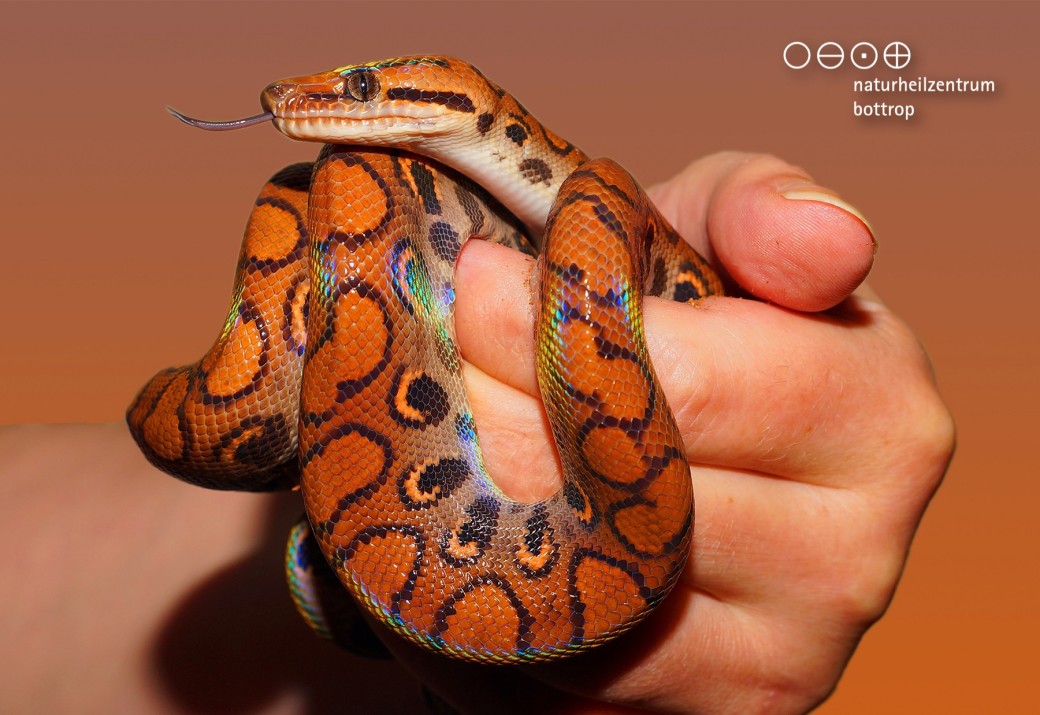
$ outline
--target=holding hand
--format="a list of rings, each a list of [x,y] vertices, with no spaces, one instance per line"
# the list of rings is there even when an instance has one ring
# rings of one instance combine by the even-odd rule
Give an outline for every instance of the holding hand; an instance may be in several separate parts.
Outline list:
[[[697,500],[693,551],[684,578],[660,608],[635,632],[575,660],[526,669],[490,669],[437,659],[394,640],[396,655],[450,702],[466,711],[505,711],[626,712],[629,706],[657,712],[802,712],[821,702],[831,691],[864,631],[885,611],[902,569],[914,531],[953,454],[952,419],[939,397],[928,360],[911,331],[864,288],[854,291],[870,270],[875,246],[867,225],[850,206],[812,183],[802,172],[773,158],[729,153],[704,158],[652,192],[659,207],[684,237],[731,279],[733,291],[768,301],[716,297],[691,305],[646,300],[646,331],[653,361],[684,438]],[[477,241],[465,249],[458,267],[458,335],[467,366],[467,381],[490,472],[508,495],[532,501],[557,489],[558,470],[534,382],[533,308],[515,297],[529,292],[530,258]],[[549,475],[543,484],[519,483],[530,474]]]

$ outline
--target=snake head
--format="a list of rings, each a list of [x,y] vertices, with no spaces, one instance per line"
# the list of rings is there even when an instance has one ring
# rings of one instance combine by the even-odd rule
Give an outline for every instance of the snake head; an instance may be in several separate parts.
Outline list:
[[[495,88],[472,65],[455,59],[423,56],[401,58],[341,67],[322,73],[286,79],[269,85],[261,94],[261,105],[272,115],[275,126],[290,138],[331,143],[358,143],[409,148],[420,146],[432,136],[449,136],[459,138],[476,125],[475,116],[492,110],[499,96]]]

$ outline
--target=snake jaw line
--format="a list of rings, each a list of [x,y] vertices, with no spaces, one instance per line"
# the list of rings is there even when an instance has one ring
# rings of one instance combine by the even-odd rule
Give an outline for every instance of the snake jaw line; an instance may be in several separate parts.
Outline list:
[[[445,133],[433,118],[419,118],[406,122],[390,118],[373,117],[362,121],[356,121],[334,116],[277,116],[273,118],[274,127],[284,135],[293,139],[333,144],[362,144],[378,146],[415,148],[422,145],[423,140]]]
[[[293,96],[279,102],[263,103],[273,116],[275,127],[282,133],[291,138],[328,143],[352,143],[396,147],[414,150],[425,139],[458,131],[451,116],[435,108],[396,106],[386,103],[372,107],[361,104],[345,104],[341,101],[312,101],[305,97]]]

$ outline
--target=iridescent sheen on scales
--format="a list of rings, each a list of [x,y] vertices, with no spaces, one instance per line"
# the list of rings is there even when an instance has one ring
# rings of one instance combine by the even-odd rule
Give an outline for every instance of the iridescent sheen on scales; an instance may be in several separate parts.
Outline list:
[[[127,411],[131,431],[153,464],[188,481],[212,488],[261,490],[300,485],[307,517],[292,536],[287,568],[299,608],[319,632],[327,626],[310,581],[323,568],[305,549],[309,531],[337,580],[385,625],[421,645],[464,659],[510,664],[562,656],[615,637],[646,616],[676,582],[690,548],[694,496],[683,444],[647,354],[640,311],[644,294],[686,301],[721,292],[720,283],[705,262],[675,233],[628,174],[611,160],[592,160],[540,124],[521,104],[467,63],[448,58],[414,57],[346,67],[272,84],[262,94],[265,115],[229,124],[184,120],[208,128],[231,128],[270,119],[286,136],[325,143],[314,165],[296,165],[279,172],[262,190],[247,226],[228,318],[216,343],[197,364],[156,374]],[[538,381],[564,470],[564,487],[539,503],[519,503],[504,496],[487,474],[462,376],[454,324],[454,264],[464,243],[474,236],[538,255],[536,350]]]

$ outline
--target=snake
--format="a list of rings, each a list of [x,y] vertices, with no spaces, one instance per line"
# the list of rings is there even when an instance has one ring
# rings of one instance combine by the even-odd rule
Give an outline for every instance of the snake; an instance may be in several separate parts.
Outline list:
[[[286,166],[264,184],[248,219],[227,314],[217,340],[197,363],[158,372],[127,409],[128,428],[146,457],[161,470],[204,488],[258,491],[292,487],[300,492],[306,516],[291,534],[286,566],[297,606],[316,630],[323,630],[327,582],[398,635],[431,650],[469,661],[512,665],[563,657],[609,641],[638,623],[665,598],[680,576],[691,547],[694,512],[693,482],[683,440],[649,359],[641,307],[647,295],[686,303],[723,292],[719,275],[670,225],[627,171],[611,159],[594,159],[541,124],[521,103],[468,62],[447,57],[417,56],[357,64],[275,82],[261,91],[262,114],[228,122],[208,122],[170,111],[190,125],[219,130],[269,123],[288,138],[323,144],[316,161]],[[563,473],[562,487],[549,497],[529,503],[505,496],[488,473],[462,375],[463,361],[455,333],[455,263],[465,242],[475,237],[537,256],[532,282],[538,386]]]

